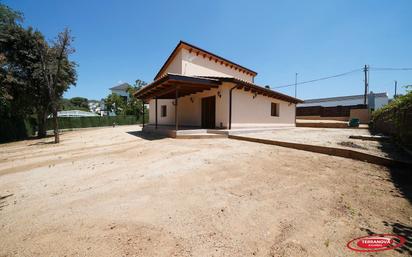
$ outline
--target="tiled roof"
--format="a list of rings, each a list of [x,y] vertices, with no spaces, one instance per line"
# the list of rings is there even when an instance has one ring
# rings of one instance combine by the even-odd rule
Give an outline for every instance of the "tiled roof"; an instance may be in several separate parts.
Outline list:
[[[124,83],[120,84],[109,89],[112,90],[125,90],[130,87],[131,87],[131,85],[127,83]]]

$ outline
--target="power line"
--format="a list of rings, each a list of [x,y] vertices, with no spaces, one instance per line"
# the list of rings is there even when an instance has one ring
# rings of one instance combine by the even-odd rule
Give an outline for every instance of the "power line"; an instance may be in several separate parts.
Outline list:
[[[364,70],[362,69],[357,69],[346,72],[326,77],[324,77],[316,79],[305,81],[297,83],[289,84],[276,87],[272,87],[275,88],[282,88],[287,87],[304,84],[320,81],[343,76],[356,72],[359,72]]]
[[[370,67],[371,70],[382,71],[387,71],[385,70],[390,71],[405,71],[412,70],[412,68],[386,68],[374,67]]]

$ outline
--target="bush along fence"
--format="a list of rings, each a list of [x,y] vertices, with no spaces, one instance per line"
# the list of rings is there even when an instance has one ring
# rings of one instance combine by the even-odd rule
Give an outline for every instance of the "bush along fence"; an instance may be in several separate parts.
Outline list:
[[[0,118],[0,143],[2,143],[19,140],[28,138],[35,135],[36,131],[36,120],[33,118],[24,119],[20,118]]]
[[[59,129],[85,128],[92,127],[100,127],[118,125],[128,125],[137,124],[141,123],[141,119],[139,119],[135,116],[110,116],[88,117],[59,117],[58,120],[59,125]],[[53,123],[52,119],[47,119],[47,130],[53,130]]]
[[[372,118],[370,126],[374,132],[378,132],[392,136],[402,145],[409,149],[412,149],[412,92],[410,92],[405,95],[395,98],[391,103],[380,109],[376,111],[372,114]]]
[[[118,125],[127,125],[140,124],[143,119],[130,115],[125,116],[108,116],[86,117],[58,117],[59,129],[68,129],[79,128],[98,127]],[[37,124],[35,118],[30,118],[28,119],[2,119],[0,123],[0,143],[26,139],[35,136],[37,131]],[[52,119],[47,119],[47,130],[53,130],[53,124]],[[145,124],[148,118],[145,114]]]

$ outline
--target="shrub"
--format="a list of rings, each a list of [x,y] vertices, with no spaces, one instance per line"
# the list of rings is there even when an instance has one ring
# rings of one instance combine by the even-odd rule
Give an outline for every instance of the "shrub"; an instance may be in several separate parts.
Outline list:
[[[13,117],[9,118],[2,117],[0,124],[0,143],[26,139],[31,136],[35,134],[37,124],[35,119],[30,117],[31,118],[26,119]]]
[[[137,124],[141,123],[141,119],[139,119],[135,116],[98,116],[96,117],[59,117],[58,119],[59,125],[59,129],[83,128],[94,127],[107,126],[111,126],[115,123],[117,125],[128,125]],[[52,131],[53,127],[53,123],[50,118],[47,122],[47,129]]]
[[[387,105],[377,111],[373,112],[371,120],[371,127],[374,131],[379,132],[390,135],[394,137],[403,145],[408,147],[408,148],[412,147],[412,90],[406,94],[402,96],[396,98],[391,102]]]

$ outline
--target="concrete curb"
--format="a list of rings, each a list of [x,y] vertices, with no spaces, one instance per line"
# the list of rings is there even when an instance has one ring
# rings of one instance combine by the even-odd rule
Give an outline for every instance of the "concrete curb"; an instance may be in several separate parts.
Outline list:
[[[321,128],[351,128],[349,127],[348,127],[347,123],[308,123],[310,122],[305,123],[301,123],[297,122],[296,125],[296,127],[304,127]]]
[[[348,149],[330,147],[313,145],[304,144],[288,142],[248,137],[243,136],[229,135],[228,137],[231,139],[241,140],[246,141],[280,146],[285,147],[312,152],[347,158],[353,159],[366,162],[385,166],[396,167],[401,167],[403,168],[408,167],[412,167],[412,163],[409,163],[369,154],[361,152]]]
[[[227,135],[219,134],[207,134],[203,135],[195,134],[190,134],[186,135],[176,135],[175,138],[178,139],[208,139],[223,138],[227,138]]]

